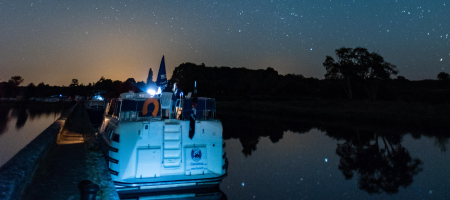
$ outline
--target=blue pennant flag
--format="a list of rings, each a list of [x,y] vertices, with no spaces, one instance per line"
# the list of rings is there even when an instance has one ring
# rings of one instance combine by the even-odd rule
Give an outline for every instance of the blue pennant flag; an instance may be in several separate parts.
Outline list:
[[[156,83],[157,86],[161,87],[162,90],[166,87],[168,82],[167,81],[165,65],[164,57],[163,55],[161,62],[160,67],[159,69],[157,78]]]

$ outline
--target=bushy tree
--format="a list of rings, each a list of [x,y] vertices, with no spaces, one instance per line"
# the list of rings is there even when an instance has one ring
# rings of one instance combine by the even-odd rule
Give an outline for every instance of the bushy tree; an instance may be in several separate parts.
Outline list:
[[[450,80],[450,76],[449,74],[444,72],[440,72],[437,76],[437,79],[441,81],[445,81]]]
[[[252,70],[244,68],[216,67],[207,67],[203,64],[201,65],[197,65],[193,63],[183,63],[174,69],[170,82],[179,82],[179,86],[185,93],[192,92],[194,87],[194,82],[197,81],[197,86],[199,95],[209,95],[213,96],[228,95],[244,96],[273,94],[277,88],[279,75],[277,71],[270,67],[266,69]]]
[[[335,50],[337,60],[330,56],[326,56],[325,62],[323,64],[327,72],[325,75],[325,79],[335,79],[339,81],[349,99],[353,99],[353,92],[352,90],[353,84],[359,83],[363,83],[370,99],[376,99],[376,95],[380,81],[390,79],[391,75],[395,75],[399,72],[395,69],[396,66],[384,61],[383,57],[376,53],[369,53],[366,48],[358,47],[354,49],[342,47],[342,48]]]
[[[25,80],[20,76],[14,76],[7,82],[10,84],[12,85],[10,86],[17,87]]]
[[[357,76],[356,64],[353,58],[353,52],[351,48],[346,48],[342,47],[342,48],[335,50],[337,57],[337,61],[332,57],[327,55],[324,63],[323,64],[327,72],[325,75],[325,79],[335,79],[340,80],[340,83],[349,99],[353,99],[352,84],[352,80],[356,78]]]
[[[10,80],[8,82],[6,89],[7,96],[12,97],[16,97],[18,93],[19,88],[17,87],[25,80],[20,76],[12,76]]]
[[[68,86],[73,87],[78,86],[78,79],[72,79],[72,81],[70,85]]]

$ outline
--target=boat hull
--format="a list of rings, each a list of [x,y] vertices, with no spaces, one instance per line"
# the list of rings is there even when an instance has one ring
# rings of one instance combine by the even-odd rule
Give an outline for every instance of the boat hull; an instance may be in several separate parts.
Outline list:
[[[154,182],[133,182],[135,183],[114,181],[115,187],[116,185],[116,189],[119,193],[154,192],[168,191],[181,190],[185,190],[198,189],[211,188],[218,187],[221,182],[228,174],[225,174],[217,177],[183,180],[162,181]]]
[[[215,187],[207,188],[188,189],[176,190],[158,191],[154,191],[146,192],[147,191],[135,192],[131,191],[119,193],[119,197],[122,199],[137,199],[135,200],[142,199],[187,199],[192,200],[196,199],[207,200],[214,200],[227,199],[226,195],[221,191],[219,187]]]
[[[222,150],[223,145],[220,122],[216,121],[202,122],[197,122],[197,129],[193,139],[188,139],[189,121],[173,120],[169,120],[172,125],[175,123],[181,127],[188,126],[179,130],[185,134],[180,134],[180,164],[176,167],[166,166],[160,163],[168,162],[164,155],[167,154],[164,149],[171,140],[163,142],[159,145],[152,143],[148,144],[142,141],[147,139],[150,141],[164,141],[168,136],[155,130],[151,130],[147,133],[142,130],[133,130],[133,126],[140,126],[130,122],[122,123],[115,119],[109,119],[106,126],[102,125],[100,132],[104,154],[108,164],[113,181],[119,194],[124,193],[135,193],[168,191],[218,187],[222,179],[227,176],[227,164],[226,157]],[[140,155],[151,155],[149,154],[140,152],[149,152],[152,151],[158,151],[157,157],[162,157],[158,162],[140,164],[147,161],[140,159]],[[144,124],[150,127],[160,127],[161,130],[167,130],[167,120],[160,121],[140,122],[137,124]],[[194,158],[192,153],[193,149],[199,149],[203,154],[201,160],[192,160],[200,158]],[[145,136],[126,136],[131,132],[139,132]],[[115,140],[116,136],[120,131],[120,139]],[[197,164],[200,164],[200,168],[206,166],[198,171]],[[213,133],[208,129],[215,129]],[[146,177],[138,174],[147,174]],[[154,174],[149,177],[149,172]],[[121,144],[129,144],[126,146]],[[126,163],[122,162],[126,159]],[[146,169],[142,170],[144,166]]]

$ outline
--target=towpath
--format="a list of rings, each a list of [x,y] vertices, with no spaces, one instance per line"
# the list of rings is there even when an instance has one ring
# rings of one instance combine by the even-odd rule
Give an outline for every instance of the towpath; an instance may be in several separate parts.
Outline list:
[[[110,176],[101,151],[95,140],[95,132],[89,120],[88,114],[83,104],[80,103],[68,118],[63,129],[58,135],[56,143],[47,156],[42,162],[32,182],[24,193],[23,199],[59,199],[76,200],[80,199],[80,192],[78,188],[79,182],[83,180],[89,180],[101,187],[97,194],[96,199],[119,199]]]

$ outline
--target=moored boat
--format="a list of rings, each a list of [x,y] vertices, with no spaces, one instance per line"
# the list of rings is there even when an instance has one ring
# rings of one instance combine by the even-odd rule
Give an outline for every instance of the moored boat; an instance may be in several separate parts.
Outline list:
[[[86,104],[86,109],[89,115],[90,120],[91,124],[95,127],[97,127],[102,124],[103,118],[103,117],[105,110],[106,104],[103,98],[99,96],[95,96],[93,99],[89,100],[88,101]]]
[[[172,93],[164,93],[159,97],[153,97],[146,93],[122,93],[120,98],[111,100],[107,105],[104,120],[99,130],[100,135],[105,145],[105,153],[112,179],[119,193],[126,191],[155,191],[179,189],[185,189],[217,186],[226,175],[227,165],[226,155],[223,150],[224,145],[222,137],[222,123],[215,116],[215,100],[211,98],[198,98],[197,107],[197,117],[194,123],[189,119],[192,105],[192,98],[184,98],[175,110],[178,110],[178,119],[174,119],[177,115],[162,108],[169,108],[171,103],[170,98]]]

